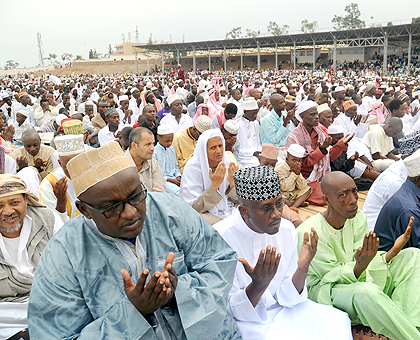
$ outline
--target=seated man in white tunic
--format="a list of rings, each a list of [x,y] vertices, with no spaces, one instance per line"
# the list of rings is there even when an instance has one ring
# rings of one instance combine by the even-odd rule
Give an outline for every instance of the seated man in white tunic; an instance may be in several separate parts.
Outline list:
[[[169,96],[166,100],[170,108],[171,113],[162,118],[160,122],[162,124],[167,124],[171,125],[175,133],[182,130],[187,128],[193,126],[193,121],[191,117],[187,114],[183,114],[183,107],[181,97],[180,99],[178,95],[174,94]]]
[[[362,139],[369,129],[369,123],[366,122],[368,117],[363,117],[360,115],[358,115],[357,106],[353,100],[348,100],[343,103],[344,113],[340,113],[334,120],[333,125],[341,125],[344,129],[346,134],[355,134],[355,138],[360,141]]]
[[[318,304],[307,299],[306,276],[311,262],[316,253],[318,237],[314,229],[305,235],[305,241],[298,256],[297,247],[297,235],[293,224],[282,218],[282,209],[284,205],[279,178],[275,170],[267,166],[245,168],[234,173],[234,180],[240,205],[233,215],[213,226],[237,253],[240,258],[236,268],[234,282],[228,298],[228,313],[236,320],[244,340],[255,339],[352,339],[349,316],[333,307]]]
[[[400,118],[392,117],[383,125],[373,125],[368,132],[362,139],[362,143],[367,146],[372,156],[373,161],[372,164],[375,171],[382,172],[396,161],[400,159],[391,152],[394,150],[393,138],[402,131],[403,124]]]
[[[59,136],[54,139],[58,154],[60,167],[47,175],[41,183],[39,191],[39,198],[40,202],[58,213],[64,223],[70,219],[80,214],[76,206],[76,196],[72,182],[66,166],[69,161],[76,156],[85,151],[84,138],[83,134],[77,135],[67,135]]]
[[[26,184],[19,177],[9,174],[0,174],[0,181],[0,339],[7,339],[15,334],[28,327],[27,322],[27,312],[28,300],[36,267],[41,255],[49,241],[62,225],[60,217],[38,202],[37,197],[28,190]]]
[[[350,158],[353,154],[357,151],[361,160],[370,166],[372,166],[371,162],[373,161],[369,150],[366,145],[362,143],[362,138],[365,136],[369,129],[369,123],[367,123],[368,116],[359,115],[357,110],[357,106],[353,100],[348,100],[343,103],[344,113],[340,113],[334,120],[332,126],[341,126],[344,130],[344,135],[349,134],[355,134],[348,144],[348,154]]]
[[[105,120],[108,124],[106,126],[99,130],[98,137],[99,145],[102,146],[108,142],[112,141],[116,138],[120,136],[121,132],[120,132],[124,127],[124,125],[120,124],[120,120],[118,111],[114,108],[109,108],[104,112]]]

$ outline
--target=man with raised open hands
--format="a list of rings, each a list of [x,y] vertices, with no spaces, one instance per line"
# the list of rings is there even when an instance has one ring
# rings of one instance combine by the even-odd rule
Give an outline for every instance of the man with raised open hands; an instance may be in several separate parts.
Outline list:
[[[333,172],[324,176],[321,183],[324,200],[328,207],[327,210],[307,220],[298,227],[299,245],[305,242],[305,234],[314,228],[318,234],[318,251],[311,263],[307,276],[308,294],[311,299],[320,303],[331,305],[348,313],[353,324],[362,324],[371,328],[375,332],[393,339],[420,339],[420,333],[417,329],[420,325],[420,297],[418,293],[418,285],[420,281],[420,250],[416,248],[402,249],[410,237],[413,219],[411,219],[405,232],[397,238],[392,248],[387,252],[378,252],[379,240],[367,225],[366,216],[358,207],[357,187],[352,178],[342,172]]]
[[[140,180],[134,165],[115,142],[110,142],[97,149],[91,149],[71,159],[67,164],[78,200],[76,204],[82,214],[70,220],[56,236],[44,252],[38,267],[29,303],[29,330],[31,339],[156,339],[236,339],[241,339],[236,325],[231,318],[226,316],[227,295],[231,287],[237,257],[234,252],[210,225],[186,203],[170,194],[164,193],[148,193]]]
[[[236,268],[233,286],[229,294],[228,313],[236,320],[244,340],[257,339],[261,340],[276,339],[351,339],[350,320],[346,314],[330,306],[323,306],[307,299],[306,278],[309,266],[317,251],[318,236],[314,230],[309,230],[305,235],[305,240],[299,252],[297,246],[297,235],[293,223],[281,217],[284,204],[278,173],[271,167],[270,166],[250,167],[236,171],[234,177],[239,206],[233,215],[217,223],[213,226],[237,253],[240,258]]]

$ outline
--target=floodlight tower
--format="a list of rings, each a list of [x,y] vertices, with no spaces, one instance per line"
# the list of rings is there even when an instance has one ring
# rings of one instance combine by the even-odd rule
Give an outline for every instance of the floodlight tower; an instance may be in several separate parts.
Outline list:
[[[135,34],[136,32],[135,37],[135,43],[139,43],[139,35],[138,28],[136,25],[136,27]]]

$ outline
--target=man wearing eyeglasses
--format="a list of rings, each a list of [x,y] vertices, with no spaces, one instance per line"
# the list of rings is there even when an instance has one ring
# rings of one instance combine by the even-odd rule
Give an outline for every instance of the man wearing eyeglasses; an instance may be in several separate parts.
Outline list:
[[[277,339],[352,339],[349,316],[343,312],[330,306],[318,304],[307,299],[307,290],[305,281],[309,266],[316,253],[318,237],[314,229],[305,234],[305,240],[298,255],[297,248],[298,239],[293,223],[281,217],[284,204],[278,173],[270,166],[259,166],[238,170],[234,176],[236,190],[240,205],[233,215],[213,226],[237,253],[240,258],[236,268],[233,286],[228,296],[228,313],[237,321],[243,340],[252,339],[266,340]]]
[[[76,204],[82,214],[70,220],[44,253],[38,266],[29,304],[29,330],[31,339],[131,339],[224,339],[241,339],[235,322],[226,315],[227,294],[230,290],[237,258],[235,253],[218,234],[186,203],[170,194],[162,193],[149,193],[141,182],[134,165],[115,142],[110,142],[97,149],[93,149],[75,157],[66,164],[72,180],[78,200]]]

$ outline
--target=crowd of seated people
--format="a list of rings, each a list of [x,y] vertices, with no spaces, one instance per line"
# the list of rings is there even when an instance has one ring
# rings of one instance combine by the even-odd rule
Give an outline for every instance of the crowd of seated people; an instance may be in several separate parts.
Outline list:
[[[352,339],[351,325],[363,325],[391,339],[420,339],[420,318],[417,289],[420,279],[420,79],[415,77],[334,75],[324,76],[317,72],[234,72],[227,74],[205,71],[185,72],[179,64],[177,72],[139,76],[131,74],[61,76],[61,85],[55,85],[47,77],[19,76],[0,78],[0,339],[273,339]],[[298,210],[311,204],[324,207],[322,212],[303,221]],[[363,210],[358,207],[358,191],[368,191]],[[342,70],[350,70],[354,65],[345,65]]]

